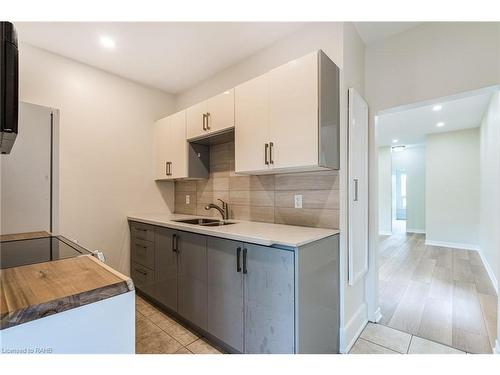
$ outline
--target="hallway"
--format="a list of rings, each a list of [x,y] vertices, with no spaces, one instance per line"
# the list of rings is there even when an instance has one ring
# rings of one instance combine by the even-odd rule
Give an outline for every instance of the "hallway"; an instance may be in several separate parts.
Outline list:
[[[380,236],[379,271],[379,282],[380,302],[382,317],[381,324],[471,353],[491,353],[496,335],[497,307],[497,296],[478,253],[473,251],[425,245],[425,234],[406,233],[403,228],[390,236]]]

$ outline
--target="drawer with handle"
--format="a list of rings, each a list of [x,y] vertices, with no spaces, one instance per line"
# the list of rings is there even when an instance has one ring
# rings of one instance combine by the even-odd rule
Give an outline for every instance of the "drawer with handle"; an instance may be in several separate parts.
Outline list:
[[[139,239],[132,239],[131,248],[131,260],[142,265],[151,269],[154,269],[155,259],[155,246],[153,242],[146,241]]]
[[[131,269],[130,271],[131,277],[135,285],[139,288],[148,286],[154,283],[154,271],[137,263],[131,262]]]
[[[154,241],[155,235],[154,229],[150,226],[143,224],[133,222],[132,224],[131,222],[131,234],[132,240],[137,239],[138,239],[149,241]]]

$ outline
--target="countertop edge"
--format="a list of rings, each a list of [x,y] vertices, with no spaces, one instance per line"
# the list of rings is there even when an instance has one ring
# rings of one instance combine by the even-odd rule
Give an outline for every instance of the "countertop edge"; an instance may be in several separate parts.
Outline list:
[[[0,330],[14,327],[22,324],[66,311],[117,296],[131,291],[130,287],[126,280],[123,281],[73,295],[67,296],[35,305],[31,305],[18,310],[9,312],[0,317]]]
[[[170,220],[160,220],[142,217],[138,215],[129,215],[127,217],[128,221],[132,221],[174,229],[205,235],[239,241],[252,243],[265,246],[281,246],[295,248],[332,236],[337,235],[341,232],[337,229],[315,228],[311,229],[323,229],[329,233],[313,236],[309,240],[294,243],[270,239],[243,234],[220,232],[211,227],[204,227],[180,223]],[[192,217],[198,217],[194,215],[185,215]],[[292,228],[297,226],[289,225]],[[303,229],[307,227],[299,227]]]

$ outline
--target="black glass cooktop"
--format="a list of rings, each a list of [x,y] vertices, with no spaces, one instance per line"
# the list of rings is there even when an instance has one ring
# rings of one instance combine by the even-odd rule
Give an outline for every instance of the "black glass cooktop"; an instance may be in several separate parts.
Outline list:
[[[0,244],[0,268],[2,269],[50,261],[83,255],[90,254],[86,249],[61,236],[51,236],[49,237],[8,241],[2,241]]]

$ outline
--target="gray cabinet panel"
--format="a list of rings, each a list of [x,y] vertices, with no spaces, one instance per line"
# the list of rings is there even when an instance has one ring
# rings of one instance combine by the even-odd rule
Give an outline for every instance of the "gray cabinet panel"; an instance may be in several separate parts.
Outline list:
[[[151,269],[154,269],[155,265],[155,251],[154,244],[155,243],[139,239],[132,239],[131,250],[131,259],[135,262]]]
[[[130,223],[131,233],[131,237],[134,239],[140,239],[148,241],[154,241],[154,229],[155,228],[150,225],[136,222],[132,222]]]
[[[294,252],[264,246],[245,244],[246,254],[246,268],[247,272],[244,276],[245,330],[245,353],[294,353]]]
[[[155,280],[154,287],[152,291],[152,297],[172,310],[177,312],[177,253],[174,252],[173,243],[175,231],[164,228],[160,228],[157,230],[155,246],[156,244]]]
[[[207,267],[206,244],[206,237],[204,236],[185,232],[177,232],[178,236],[178,249],[179,253],[178,264],[179,268],[178,281],[178,311],[180,315],[202,329],[206,329],[207,323]]]
[[[131,277],[137,289],[138,289],[145,293],[150,294],[154,283],[154,271],[137,263],[131,262],[130,271]]]
[[[240,259],[240,268],[238,271],[238,248],[241,255],[243,245],[240,242],[210,237],[207,240],[208,296],[208,303],[207,307],[208,313],[207,331],[239,352],[243,352],[243,336],[244,330],[243,307],[243,281],[241,269],[241,256]]]

